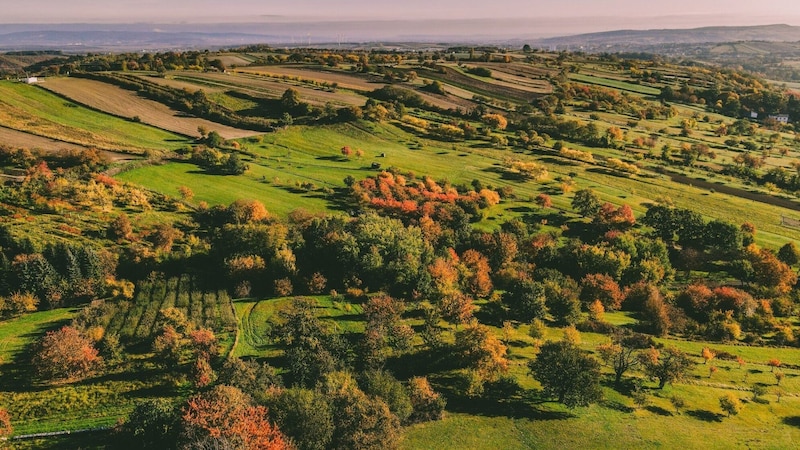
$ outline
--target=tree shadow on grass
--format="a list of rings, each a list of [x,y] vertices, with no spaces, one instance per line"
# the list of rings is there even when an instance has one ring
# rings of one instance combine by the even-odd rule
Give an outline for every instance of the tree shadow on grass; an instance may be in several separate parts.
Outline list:
[[[650,406],[645,407],[646,410],[655,414],[662,416],[673,416],[672,412],[669,411],[664,408],[658,406],[652,405],[648,405]]]
[[[792,427],[800,428],[800,416],[789,416],[783,418],[782,421],[785,425],[794,426]]]
[[[434,381],[447,399],[447,411],[487,417],[506,417],[516,419],[547,420],[565,420],[576,416],[566,411],[553,410],[541,405],[549,403],[549,399],[542,399],[537,392],[523,390],[517,385],[512,385],[502,380],[494,383],[486,383],[482,396],[468,396],[461,393],[465,391],[465,381],[449,374],[441,377],[435,377]]]
[[[685,412],[690,416],[703,421],[708,422],[722,422],[723,415],[709,411],[705,410],[692,410]]]

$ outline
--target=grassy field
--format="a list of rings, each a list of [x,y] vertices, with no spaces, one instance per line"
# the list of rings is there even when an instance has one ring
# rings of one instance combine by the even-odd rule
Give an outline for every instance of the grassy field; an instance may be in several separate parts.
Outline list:
[[[152,150],[176,149],[188,143],[186,139],[178,135],[145,125],[128,121],[82,107],[35,86],[4,81],[0,83],[0,125],[10,128],[62,141],[108,150],[119,150],[137,152]]]
[[[585,74],[571,73],[568,77],[573,80],[589,84],[593,84],[641,94],[650,95],[656,95],[660,94],[660,90],[656,88],[640,85],[628,82]]]
[[[483,146],[476,142],[450,144],[426,139],[389,124],[362,123],[320,127],[294,127],[269,134],[258,140],[244,140],[242,146],[249,155],[250,170],[244,175],[236,177],[205,174],[192,164],[178,163],[147,167],[120,174],[118,179],[142,185],[174,197],[183,184],[195,192],[194,202],[205,201],[211,204],[227,204],[239,198],[260,199],[274,214],[283,214],[298,207],[317,212],[334,206],[322,192],[300,188],[301,183],[311,183],[318,188],[343,188],[343,179],[349,175],[358,179],[377,172],[369,167],[372,162],[379,162],[383,168],[394,167],[454,183],[468,184],[474,179],[495,187],[510,186],[517,197],[491,209],[482,226],[490,228],[509,218],[536,211],[528,200],[543,192],[550,193],[557,209],[571,211],[571,194],[561,195],[558,178],[570,176],[576,183],[577,189],[592,188],[603,200],[617,204],[628,203],[638,215],[644,214],[646,206],[659,197],[671,199],[676,206],[693,209],[703,204],[701,212],[707,219],[718,218],[740,224],[744,217],[758,227],[757,242],[775,248],[800,235],[800,231],[781,226],[781,216],[800,217],[800,213],[735,195],[713,192],[698,180],[698,187],[672,181],[667,175],[645,173],[637,176],[623,176],[593,165],[572,162],[547,152],[519,153]],[[540,161],[547,166],[551,178],[542,183],[505,180],[500,167],[505,158]],[[341,157],[340,148],[345,145],[364,151],[364,158]],[[688,175],[713,182],[700,171]]]

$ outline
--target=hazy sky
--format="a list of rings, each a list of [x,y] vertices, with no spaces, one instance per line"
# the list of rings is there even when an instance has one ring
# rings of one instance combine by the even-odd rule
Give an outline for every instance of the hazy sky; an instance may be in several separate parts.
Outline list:
[[[450,19],[513,18],[581,18],[594,17],[596,28],[606,21],[614,24],[631,22],[636,28],[657,27],[659,23],[651,18],[666,16],[664,24],[671,27],[684,22],[689,26],[706,25],[748,25],[774,23],[800,24],[800,2],[796,0],[773,0],[763,1],[739,0],[498,0],[256,0],[1,0],[0,23],[128,22],[141,21],[162,23],[185,22],[235,22],[298,19],[344,20],[349,19]]]

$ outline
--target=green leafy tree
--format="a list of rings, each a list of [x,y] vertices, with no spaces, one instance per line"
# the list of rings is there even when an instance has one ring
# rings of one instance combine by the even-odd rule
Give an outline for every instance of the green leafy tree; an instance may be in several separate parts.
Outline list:
[[[320,391],[301,388],[293,388],[278,391],[265,402],[270,409],[270,416],[284,433],[293,440],[299,450],[324,450],[328,448],[334,433],[334,415],[328,397]]]
[[[599,197],[590,189],[581,189],[575,193],[571,203],[572,208],[584,217],[592,217],[596,215],[600,209],[601,205]]]
[[[171,448],[175,446],[179,431],[179,410],[170,400],[162,398],[144,400],[137,404],[122,427],[122,434],[127,446],[144,449],[159,448]]]
[[[592,357],[573,344],[563,341],[554,342],[548,340],[541,348],[538,357],[529,363],[529,367],[534,377],[541,383],[544,395],[555,398],[568,407],[587,406],[598,401],[602,398],[602,391],[600,387],[600,364]]]
[[[720,408],[730,417],[739,413],[743,407],[741,400],[733,393],[728,393],[723,396],[719,398]]]

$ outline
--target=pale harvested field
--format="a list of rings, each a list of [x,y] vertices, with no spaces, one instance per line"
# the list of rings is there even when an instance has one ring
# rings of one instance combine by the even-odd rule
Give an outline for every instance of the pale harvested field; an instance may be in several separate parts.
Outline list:
[[[98,110],[118,116],[128,118],[139,117],[142,122],[163,129],[188,136],[199,137],[198,127],[204,127],[217,132],[226,139],[233,139],[262,134],[255,131],[238,129],[199,118],[178,116],[179,113],[158,102],[140,97],[134,92],[109,84],[98,81],[78,78],[50,78],[42,87],[66,97],[74,101]]]
[[[361,106],[366,102],[367,98],[356,93],[344,91],[331,92],[320,89],[314,89],[300,83],[294,83],[250,73],[237,73],[231,74],[217,73],[179,72],[174,75],[181,80],[191,82],[196,80],[204,91],[207,86],[218,89],[227,90],[234,90],[247,93],[256,96],[260,95],[279,99],[287,89],[291,87],[297,90],[301,100],[317,106],[321,106],[329,102],[337,105],[352,106]]]
[[[46,152],[54,152],[64,150],[85,150],[87,147],[67,142],[65,142],[4,127],[0,127],[0,145],[5,145],[14,148],[25,148],[31,150],[38,150]],[[100,152],[113,161],[117,161],[131,159],[132,155],[100,150]]]
[[[366,92],[372,91],[387,85],[375,77],[375,81],[371,81],[365,77],[309,68],[278,66],[265,66],[263,67],[252,67],[237,69],[237,72],[265,75],[297,77],[303,80],[309,80],[320,82],[337,83],[340,88]],[[417,91],[424,100],[435,106],[446,109],[467,108],[474,106],[471,102],[465,102],[461,99],[439,96]],[[414,86],[400,82],[397,86],[414,90]],[[363,102],[357,105],[362,106]]]
[[[297,77],[301,79],[332,83],[337,83],[339,87],[359,91],[371,91],[382,87],[386,84],[377,78],[373,80],[366,79],[365,77],[343,73],[292,66],[257,66],[237,69],[238,72],[262,74],[271,75]]]
[[[202,89],[205,93],[222,92],[226,89],[219,87],[214,87],[202,85],[186,81],[173,79],[171,75],[165,78],[140,75],[141,78],[148,82],[159,85],[188,91],[189,92],[194,92]]]

